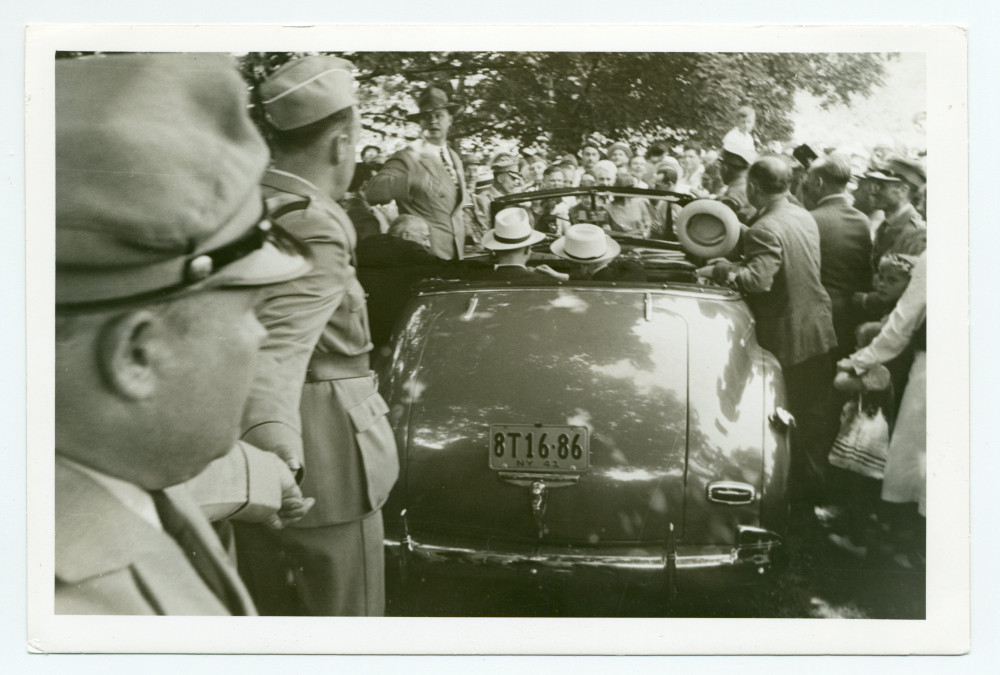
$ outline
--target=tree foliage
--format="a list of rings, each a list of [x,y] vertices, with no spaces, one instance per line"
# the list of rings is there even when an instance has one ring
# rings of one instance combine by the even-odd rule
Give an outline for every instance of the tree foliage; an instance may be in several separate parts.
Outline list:
[[[429,84],[445,87],[464,104],[462,114],[455,120],[452,135],[474,146],[488,145],[499,139],[515,140],[524,147],[543,146],[558,151],[575,151],[583,139],[592,135],[643,143],[658,139],[679,142],[691,139],[713,147],[733,125],[734,110],[745,103],[757,109],[756,133],[763,142],[788,140],[793,132],[791,120],[796,92],[805,90],[821,98],[825,105],[850,103],[853,96],[866,96],[883,81],[885,55],[866,53],[737,53],[557,52],[337,52],[357,65],[361,108],[367,129],[389,136],[416,135],[416,126],[407,126],[404,115],[414,109],[413,95]],[[252,84],[298,53],[250,53],[243,58],[243,73]]]

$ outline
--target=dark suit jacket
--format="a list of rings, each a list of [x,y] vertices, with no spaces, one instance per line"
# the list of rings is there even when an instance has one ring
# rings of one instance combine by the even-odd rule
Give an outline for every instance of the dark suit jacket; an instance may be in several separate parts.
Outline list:
[[[831,299],[834,326],[838,342],[838,355],[846,355],[854,350],[854,329],[863,318],[850,301],[855,292],[868,292],[871,287],[871,270],[870,263],[872,248],[868,217],[851,205],[849,196],[842,193],[829,196],[821,200],[816,209],[810,212],[816,222],[820,237],[821,261],[821,281]]]
[[[457,173],[459,188],[458,191],[439,157],[421,151],[418,145],[410,145],[395,153],[363,189],[366,198],[370,204],[383,204],[394,200],[401,214],[411,214],[423,219],[430,225],[432,252],[442,259],[463,259],[465,235],[463,206],[468,200],[461,160],[457,154],[449,148],[449,156]]]
[[[744,262],[736,271],[736,284],[744,293],[757,322],[757,336],[760,346],[774,353],[785,369],[831,350],[836,344],[830,299],[820,281],[820,245],[818,227],[808,212],[783,199],[762,208],[744,235]]]
[[[393,329],[409,298],[412,286],[419,281],[433,277],[456,276],[457,264],[445,261],[427,252],[420,244],[387,234],[379,234],[359,241],[357,248],[358,267],[357,271],[358,277],[368,296],[367,302],[372,339],[377,351],[386,344]]]

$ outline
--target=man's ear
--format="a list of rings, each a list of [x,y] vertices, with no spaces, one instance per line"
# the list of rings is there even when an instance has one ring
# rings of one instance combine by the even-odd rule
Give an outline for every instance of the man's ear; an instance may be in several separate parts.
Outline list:
[[[338,166],[348,162],[354,165],[355,161],[355,146],[351,141],[350,135],[346,133],[337,132],[332,138],[330,142],[330,159],[331,163]]]
[[[158,361],[161,356],[162,338],[157,336],[159,326],[162,322],[156,314],[148,310],[136,310],[111,320],[102,330],[98,343],[98,357],[101,373],[109,387],[121,396],[133,400],[147,399],[155,393],[158,382]]]

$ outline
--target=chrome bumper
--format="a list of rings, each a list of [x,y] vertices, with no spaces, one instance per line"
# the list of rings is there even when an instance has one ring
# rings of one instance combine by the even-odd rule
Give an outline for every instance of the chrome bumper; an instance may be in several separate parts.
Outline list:
[[[765,529],[749,526],[737,526],[735,545],[727,549],[698,547],[693,550],[675,546],[671,536],[657,549],[655,545],[638,548],[587,549],[572,551],[554,548],[529,552],[515,552],[426,543],[406,534],[400,541],[387,540],[385,544],[389,558],[398,558],[403,579],[413,565],[451,564],[513,570],[526,570],[533,574],[552,572],[596,571],[661,575],[672,590],[675,586],[677,576],[698,576],[697,572],[719,572],[748,573],[755,576],[762,576],[783,562],[783,543],[780,535]]]

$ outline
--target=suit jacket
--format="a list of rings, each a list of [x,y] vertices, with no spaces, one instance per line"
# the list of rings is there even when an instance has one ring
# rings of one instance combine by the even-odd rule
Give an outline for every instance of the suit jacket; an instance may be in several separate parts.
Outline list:
[[[831,350],[836,345],[830,298],[821,284],[819,232],[815,222],[808,212],[783,199],[763,207],[744,234],[744,263],[737,268],[735,283],[744,292],[757,323],[758,344],[773,353],[786,368]]]
[[[55,614],[178,615],[227,615],[231,613],[199,576],[175,540],[128,508],[94,479],[57,455],[55,467]],[[245,615],[256,615],[252,601],[215,534],[182,486],[165,489],[175,507],[184,514],[211,557],[213,563],[239,605],[233,613]]]
[[[400,213],[415,215],[425,220],[430,225],[432,252],[442,259],[463,259],[465,232],[463,206],[468,200],[461,159],[453,150],[447,149],[457,174],[459,190],[447,172],[439,156],[422,151],[423,142],[417,142],[395,153],[362,190],[371,204],[382,204],[395,200]]]
[[[820,238],[821,262],[821,281],[831,300],[834,326],[841,355],[846,355],[854,346],[854,330],[863,317],[851,302],[853,294],[857,292],[867,292],[871,287],[871,266],[872,245],[868,217],[852,206],[849,197],[841,193],[825,197],[811,213],[816,222]]]
[[[276,222],[308,244],[314,268],[305,276],[266,288],[257,314],[268,332],[259,357],[257,370],[243,419],[243,440],[281,455],[299,457],[304,469],[303,494],[317,499],[312,509],[295,527],[314,527],[355,520],[381,507],[398,474],[398,460],[392,432],[385,415],[388,409],[371,383],[368,355],[372,349],[364,291],[355,272],[355,232],[342,208],[301,178],[269,170],[262,183],[268,208]]]

